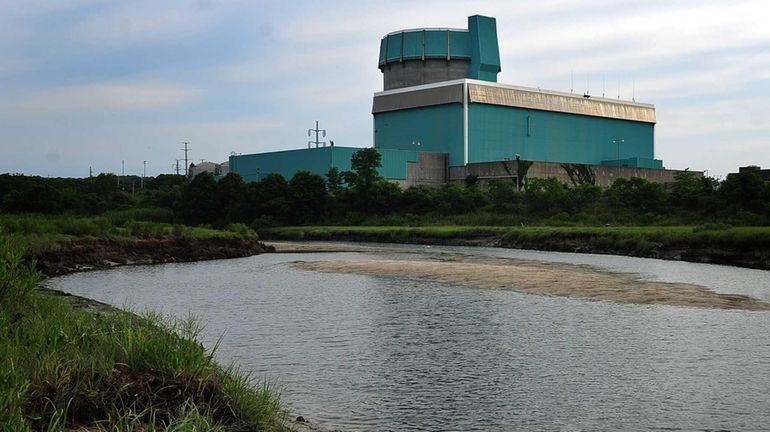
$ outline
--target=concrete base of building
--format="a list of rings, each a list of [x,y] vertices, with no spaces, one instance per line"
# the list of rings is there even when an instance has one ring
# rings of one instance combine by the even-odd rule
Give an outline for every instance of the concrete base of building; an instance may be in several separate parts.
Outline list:
[[[532,162],[526,173],[526,178],[555,178],[561,182],[571,186],[577,184],[583,183],[589,178],[593,179],[593,183],[604,188],[610,187],[617,178],[624,178],[639,177],[655,183],[665,184],[674,182],[674,174],[684,171],[676,170],[641,168],[544,162]],[[493,179],[516,181],[519,173],[519,162],[514,160],[478,163],[472,163],[465,166],[449,167],[448,181],[464,181],[467,176],[472,175],[478,176],[479,181],[484,185]],[[690,171],[698,177],[703,177],[703,171]]]

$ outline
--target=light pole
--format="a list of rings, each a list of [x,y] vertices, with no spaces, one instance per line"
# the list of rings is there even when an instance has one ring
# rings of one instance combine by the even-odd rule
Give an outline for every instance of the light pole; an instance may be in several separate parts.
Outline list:
[[[619,148],[621,143],[624,143],[624,139],[622,138],[618,139],[613,139],[612,141],[616,146],[616,159],[619,167],[620,166],[621,166],[619,154]]]
[[[516,160],[516,182],[517,192],[520,192],[520,154],[517,153],[515,156]]]

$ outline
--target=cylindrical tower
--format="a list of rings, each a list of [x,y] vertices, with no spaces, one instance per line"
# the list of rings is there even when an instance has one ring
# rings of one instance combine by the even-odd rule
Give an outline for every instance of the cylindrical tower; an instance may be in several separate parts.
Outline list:
[[[469,29],[429,28],[403,30],[390,33],[382,38],[378,65],[383,74],[383,88],[387,90],[458,79],[469,78],[490,81],[496,81],[497,74],[500,70],[499,55],[495,19],[476,15],[468,18]]]
[[[466,78],[471,57],[469,38],[469,31],[461,29],[414,29],[394,32],[382,37],[379,61],[379,67],[383,74],[383,86],[386,90],[450,80]]]

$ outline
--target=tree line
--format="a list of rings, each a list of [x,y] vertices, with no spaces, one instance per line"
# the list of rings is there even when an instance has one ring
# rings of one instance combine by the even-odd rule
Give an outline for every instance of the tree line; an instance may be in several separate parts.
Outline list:
[[[477,178],[469,177],[463,182],[448,183],[440,186],[414,186],[403,188],[382,178],[376,170],[382,165],[377,149],[362,149],[353,155],[350,172],[332,168],[323,176],[304,171],[297,172],[289,180],[278,174],[269,174],[257,182],[247,183],[233,172],[217,181],[210,173],[201,173],[189,181],[183,176],[163,175],[145,180],[145,189],[132,191],[114,175],[107,174],[85,179],[54,179],[0,174],[0,212],[69,213],[95,215],[108,211],[144,207],[164,208],[172,212],[174,221],[191,225],[225,226],[234,223],[243,223],[256,228],[279,225],[385,223],[389,224],[438,223],[493,221],[528,224],[683,224],[718,222],[739,225],[770,225],[770,185],[752,172],[731,174],[723,181],[686,172],[677,173],[672,184],[662,185],[639,178],[619,178],[606,190],[587,182],[569,187],[555,179],[529,179],[521,192],[512,180],[491,180],[482,187]],[[483,219],[473,215],[487,215]]]

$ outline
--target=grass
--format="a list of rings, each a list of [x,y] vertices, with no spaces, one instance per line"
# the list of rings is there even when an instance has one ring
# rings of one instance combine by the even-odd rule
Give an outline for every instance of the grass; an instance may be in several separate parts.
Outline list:
[[[709,262],[719,262],[757,268],[767,268],[770,264],[770,227],[735,227],[725,224],[709,223],[695,226],[533,226],[450,226],[446,225],[410,227],[398,226],[311,226],[271,228],[260,231],[261,237],[269,239],[302,240],[335,240],[407,243],[421,243],[430,242],[459,243],[475,239],[497,241],[500,246],[514,248],[577,252],[609,253],[648,257],[661,257],[661,250],[675,251],[665,256],[673,257],[678,256],[677,250],[683,250],[692,256],[676,258],[691,260],[703,259]]]
[[[260,235],[269,238],[296,240],[345,240],[343,239],[366,241],[401,242],[413,240],[417,238],[438,239],[470,239],[482,237],[500,236],[508,231],[509,227],[493,226],[419,226],[415,227],[395,226],[302,226],[300,227],[289,227],[269,228],[260,231]]]
[[[84,427],[97,430],[190,430],[213,431],[246,430],[284,430],[282,423],[284,415],[277,392],[269,385],[253,386],[250,377],[233,368],[222,369],[213,359],[213,352],[203,348],[197,339],[200,328],[192,319],[170,321],[153,314],[139,316],[115,310],[95,310],[76,308],[65,298],[36,290],[41,275],[23,260],[23,255],[6,236],[0,235],[0,423],[4,430],[32,431],[37,430],[56,431]]]
[[[98,217],[85,217],[62,215],[10,215],[6,214],[0,215],[0,233],[5,233],[16,247],[26,250],[33,256],[38,256],[44,253],[60,251],[63,246],[74,239],[83,238],[103,238],[126,242],[141,239],[178,237],[188,239],[201,239],[243,237],[256,237],[256,232],[242,224],[232,224],[223,230],[201,227],[192,227],[184,225],[140,219],[163,219],[165,212],[160,209],[133,209],[129,211],[108,213]]]

